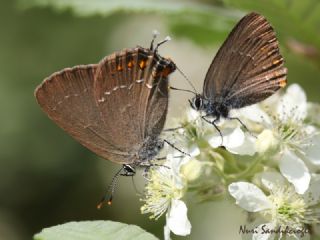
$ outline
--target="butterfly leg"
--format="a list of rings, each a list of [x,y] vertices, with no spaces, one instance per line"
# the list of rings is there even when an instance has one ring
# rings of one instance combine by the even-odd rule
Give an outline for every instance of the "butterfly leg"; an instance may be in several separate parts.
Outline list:
[[[217,118],[211,121],[205,118],[207,116],[204,116],[200,117],[208,123],[214,126],[214,127],[218,132],[221,138],[221,142],[220,146],[223,146],[223,136],[221,131],[216,124],[216,122],[220,119],[218,118]]]
[[[181,129],[185,128],[183,127],[185,126],[182,126],[178,127],[165,129],[162,131],[168,132],[175,131]]]
[[[165,165],[159,164],[149,163],[149,165],[146,165],[144,170],[142,174],[142,175],[145,179],[149,181],[150,179],[149,177],[148,179],[148,174],[151,168],[154,167],[164,167],[168,169],[170,169],[170,167]]]
[[[247,127],[239,118],[235,117],[229,117],[226,119],[231,120],[237,120],[247,132],[249,132],[251,136],[256,137]]]
[[[181,150],[173,145],[173,144],[166,140],[163,140],[163,141],[176,150],[182,153],[183,154],[188,156],[191,157],[191,155]]]
[[[185,123],[178,127],[164,129],[163,131],[166,132],[177,131],[175,130],[183,129],[189,125],[190,124],[194,122],[194,121],[186,123]]]

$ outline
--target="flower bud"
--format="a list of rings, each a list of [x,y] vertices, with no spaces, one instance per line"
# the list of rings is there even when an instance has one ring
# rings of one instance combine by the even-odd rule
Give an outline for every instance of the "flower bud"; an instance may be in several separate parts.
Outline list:
[[[269,129],[265,129],[258,135],[257,140],[255,145],[257,153],[263,153],[269,150],[271,150],[275,148],[278,144],[278,140],[275,138],[274,133],[270,130]]]
[[[181,174],[184,178],[186,180],[189,182],[191,182],[195,180],[200,177],[203,172],[203,167],[207,164],[198,160],[193,158],[194,159],[189,160],[187,163],[182,166],[180,172]]]

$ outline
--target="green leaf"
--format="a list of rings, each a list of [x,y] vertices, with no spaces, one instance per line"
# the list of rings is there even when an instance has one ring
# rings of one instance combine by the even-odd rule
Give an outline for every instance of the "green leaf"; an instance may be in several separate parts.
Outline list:
[[[83,221],[81,222],[71,222],[43,229],[42,231],[34,236],[34,240],[103,240],[158,240],[155,236],[145,231],[139,227],[134,225],[129,225],[117,222],[107,221]]]
[[[206,12],[210,12],[214,7],[204,4],[189,1],[187,2],[183,1],[169,0],[171,1],[165,0],[116,0],[118,1],[110,0],[89,0],[91,1],[83,0],[17,0],[20,7],[25,9],[35,7],[52,7],[58,10],[64,10],[69,9],[73,11],[76,15],[82,16],[97,15],[95,14],[104,15],[108,15],[119,11],[123,11],[138,12],[136,11],[151,12],[176,13],[181,11]]]
[[[141,13],[156,13],[165,14],[167,22],[171,31],[178,37],[186,37],[201,45],[206,45],[221,42],[226,36],[229,30],[244,13],[237,11],[223,8],[219,6],[211,5],[199,2],[193,1],[163,0],[119,0],[115,1],[111,0],[92,0],[90,1],[82,0],[18,0],[18,6],[22,9],[26,9],[36,7],[50,7],[60,11],[70,10],[76,15],[81,17],[97,15],[107,16],[118,12]]]

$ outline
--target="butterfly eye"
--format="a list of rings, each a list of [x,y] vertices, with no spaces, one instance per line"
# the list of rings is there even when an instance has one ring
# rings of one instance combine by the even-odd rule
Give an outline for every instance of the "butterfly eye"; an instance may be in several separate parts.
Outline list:
[[[203,104],[202,98],[200,96],[196,96],[193,100],[191,106],[193,108],[197,110],[201,109]]]

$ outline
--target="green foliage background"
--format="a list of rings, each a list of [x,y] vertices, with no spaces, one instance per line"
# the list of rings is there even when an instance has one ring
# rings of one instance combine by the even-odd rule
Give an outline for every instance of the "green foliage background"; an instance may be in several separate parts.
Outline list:
[[[114,173],[120,167],[100,159],[81,146],[56,126],[42,113],[33,96],[34,89],[46,76],[60,69],[74,65],[98,62],[104,56],[116,50],[137,45],[149,46],[151,30],[159,25],[165,30],[164,35],[168,34],[177,42],[182,41],[190,43],[191,50],[205,52],[212,58],[215,50],[219,47],[235,23],[248,11],[258,11],[269,19],[276,30],[289,72],[288,81],[299,83],[306,89],[309,100],[320,102],[320,2],[316,0],[204,0],[200,1],[154,0],[122,0],[118,1],[104,0],[83,1],[79,0],[18,0],[0,2],[0,113],[0,229],[3,239],[30,239],[32,235],[45,227],[77,220],[108,219],[138,225],[161,238],[162,234],[163,218],[155,223],[139,213],[139,198],[133,189],[130,179],[121,179],[114,206],[98,211],[95,206]],[[190,199],[190,218],[193,225],[192,235],[188,239],[204,239],[208,236],[219,238],[230,229],[219,229],[218,219],[222,216],[232,219],[230,224],[236,225],[244,219],[239,209],[225,203],[207,203],[195,207]],[[289,44],[292,39],[302,44],[304,52],[299,53]],[[181,64],[197,65],[197,61],[191,56]],[[199,76],[204,76],[207,66],[198,65]],[[201,86],[203,78],[191,79],[197,86]],[[175,101],[175,104],[186,105],[186,101]],[[182,50],[178,48],[169,54],[173,55]],[[114,36],[121,36],[118,42],[114,40]],[[138,180],[138,184],[142,190],[142,182]],[[188,68],[184,71],[188,76]],[[183,82],[178,84],[187,85]],[[216,234],[212,235],[214,229]]]

